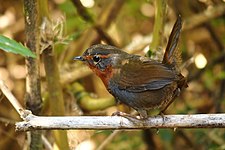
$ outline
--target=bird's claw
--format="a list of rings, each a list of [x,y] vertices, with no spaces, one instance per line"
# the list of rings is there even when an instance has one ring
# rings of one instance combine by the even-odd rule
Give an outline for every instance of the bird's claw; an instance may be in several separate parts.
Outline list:
[[[161,124],[165,124],[165,120],[164,111],[159,111],[161,112],[157,115],[160,115],[162,117],[163,123]]]
[[[117,111],[111,114],[113,115],[110,116],[121,116],[128,115],[126,113],[118,111]]]
[[[130,114],[125,113],[123,112],[117,111],[113,113],[112,112],[112,116],[119,116],[124,117],[128,119],[139,119],[137,120],[143,119],[139,116],[134,116]]]

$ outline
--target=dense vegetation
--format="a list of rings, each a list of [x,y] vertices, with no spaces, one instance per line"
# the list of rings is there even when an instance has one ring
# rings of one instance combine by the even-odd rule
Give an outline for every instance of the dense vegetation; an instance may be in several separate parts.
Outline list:
[[[35,5],[29,5],[29,0],[20,1],[10,0],[5,1],[1,0],[0,11],[0,34],[11,38],[25,45],[36,54],[36,58],[29,58],[9,52],[0,51],[0,80],[4,80],[6,85],[13,93],[23,107],[32,110],[34,114],[43,115],[110,115],[118,109],[123,111],[130,112],[130,108],[122,105],[116,106],[114,99],[107,91],[101,81],[85,66],[81,63],[73,61],[73,57],[80,55],[92,44],[103,43],[116,46],[130,53],[149,56],[155,59],[160,59],[165,48],[170,32],[178,14],[182,16],[184,23],[178,47],[182,52],[183,61],[181,65],[182,73],[187,77],[189,86],[175,101],[165,113],[170,114],[220,113],[225,112],[225,4],[224,0],[194,0],[190,1],[184,0],[171,0],[167,2],[158,0],[143,0],[135,1],[113,0],[109,1],[103,0],[55,0],[45,1],[39,0]],[[103,149],[225,149],[225,129],[178,129],[174,131],[169,129],[125,131],[118,133]],[[96,149],[112,131],[93,131],[77,130],[75,131],[52,131],[34,132],[30,134],[40,138],[42,133],[53,146],[54,142],[62,149],[66,149],[67,145],[71,148]],[[22,120],[7,99],[0,90],[0,149],[26,149],[29,145],[29,134],[15,131],[15,122]],[[21,52],[25,56],[34,55]],[[30,147],[37,150],[39,146]],[[149,114],[158,114],[154,111]],[[41,145],[34,142],[33,144]]]

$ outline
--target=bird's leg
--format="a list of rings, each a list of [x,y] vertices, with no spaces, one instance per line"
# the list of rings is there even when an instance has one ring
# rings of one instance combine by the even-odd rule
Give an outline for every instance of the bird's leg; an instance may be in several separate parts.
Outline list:
[[[140,109],[138,111],[140,115],[140,119],[144,119],[148,118],[148,115],[146,110]]]
[[[131,115],[117,110],[116,112],[112,113],[111,117],[112,116],[125,116],[123,117],[128,116],[133,116]],[[115,99],[116,100],[116,104],[117,106],[122,103],[117,99]]]
[[[112,116],[120,116],[124,117],[128,119],[134,119],[143,120],[147,118],[148,117],[147,112],[148,111],[144,110],[140,109],[142,110],[136,110],[139,112],[140,116],[136,116],[136,114],[135,116],[136,112],[134,114],[134,111],[132,114],[128,114],[120,111],[117,111],[112,114]]]
[[[112,116],[122,116],[129,115],[129,114],[119,111],[115,111],[117,112],[112,113]]]
[[[136,116],[129,114],[119,111],[117,111],[113,113],[112,116],[119,116],[124,117],[128,119],[141,119]]]
[[[159,114],[162,118],[163,122],[162,124],[166,123],[165,122],[164,112],[162,111],[161,110]],[[158,131],[158,128],[157,129]]]
[[[130,118],[136,119],[140,119],[141,117],[133,115],[136,113],[129,114],[119,111],[117,111],[111,114],[113,115],[110,116],[119,116],[124,117],[128,119],[132,119]],[[115,98],[116,102],[116,106],[117,105],[121,104],[120,100],[116,99]]]
[[[111,117],[112,116],[128,116],[129,114],[122,112],[117,110],[116,112],[112,113]],[[120,103],[121,105],[121,102],[117,99],[115,99],[117,107]]]
[[[159,114],[163,119],[163,125],[165,121],[164,115],[166,110],[169,106],[170,106],[172,102],[174,102],[175,99],[178,95],[179,97],[180,92],[180,88],[177,89],[177,91],[176,89],[172,98],[169,102],[170,103],[166,104],[166,106],[161,110]]]
[[[166,109],[170,106],[172,102],[174,102],[175,99],[178,95],[179,97],[180,92],[180,88],[177,89],[177,91],[176,89],[172,98],[169,102],[170,103],[166,104],[166,106],[161,110],[159,114],[161,115],[165,113]]]

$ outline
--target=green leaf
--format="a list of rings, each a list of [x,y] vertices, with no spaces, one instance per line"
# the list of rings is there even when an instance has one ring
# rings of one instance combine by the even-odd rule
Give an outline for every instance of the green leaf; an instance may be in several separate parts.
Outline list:
[[[4,36],[0,35],[0,49],[4,50],[4,51],[13,53],[23,55],[21,56],[27,57],[31,57],[36,58],[35,54],[32,53],[31,50],[30,50],[26,47],[22,45],[22,44],[15,41],[11,39]]]

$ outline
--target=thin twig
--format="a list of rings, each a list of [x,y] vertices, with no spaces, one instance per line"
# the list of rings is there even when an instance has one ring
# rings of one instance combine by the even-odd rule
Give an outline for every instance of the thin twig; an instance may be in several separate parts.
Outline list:
[[[48,150],[53,150],[53,147],[48,140],[44,135],[41,136],[44,146],[45,144],[45,148]]]
[[[85,31],[82,35],[76,42],[76,45],[74,42],[74,45],[72,44],[74,51],[68,51],[68,53],[65,58],[65,61],[71,61],[73,56],[77,55],[78,53],[76,52],[86,49],[97,40],[102,39],[105,41],[109,42],[109,40],[111,44],[114,45],[116,44],[111,37],[107,34],[106,35],[106,30],[116,18],[123,5],[125,1],[123,0],[111,0],[109,4],[108,2],[108,5],[105,5],[102,10],[99,14],[96,20],[97,21],[94,21],[93,27]],[[96,29],[95,28],[99,26],[101,27]],[[77,12],[80,13],[84,13],[82,12]],[[79,7],[79,11],[81,10]],[[81,7],[83,6],[78,6]]]
[[[7,98],[10,102],[21,117],[22,119],[26,119],[25,117],[32,112],[28,111],[24,111],[24,109],[23,108],[15,97],[5,84],[3,80],[0,79],[0,88],[3,93]],[[16,122],[16,121],[8,119],[2,118],[0,116],[0,122],[3,122],[9,124],[7,123],[11,124],[15,124]],[[46,148],[51,149],[51,147],[48,140],[42,135],[42,140],[46,147]]]
[[[188,30],[193,28],[197,26],[214,18],[221,16],[225,13],[225,5],[223,4],[224,5],[214,6],[216,7],[211,7],[207,9],[201,13],[195,15],[191,17],[186,19],[184,22],[184,26],[183,30]]]
[[[19,114],[21,115],[21,110],[23,110],[23,108],[16,98],[14,96],[12,93],[5,84],[3,80],[0,79],[0,88],[3,93],[7,98],[13,106],[18,113]]]
[[[124,130],[114,130],[101,144],[96,150],[103,150],[107,144],[111,142],[115,136],[122,132]]]
[[[104,140],[96,149],[97,150],[103,150],[107,145],[109,143],[116,137],[116,135],[120,134],[123,130],[113,130],[113,132],[106,138]],[[131,113],[131,115],[137,115],[137,111],[133,110]]]
[[[92,23],[94,22],[94,20],[87,10],[82,4],[80,0],[72,0],[72,2],[76,8],[77,9],[77,13],[86,21]]]
[[[173,129],[180,128],[225,128],[225,114],[205,114],[183,115],[174,115],[156,116],[150,117],[144,120],[137,119],[118,116],[73,116],[61,117],[57,116],[53,117],[40,116],[36,116],[30,113],[25,118],[26,121],[16,123],[16,130],[20,131],[39,130],[53,130],[57,129],[61,130],[80,129],[90,130],[103,129],[109,130],[114,129],[136,129],[159,128],[175,128]]]

